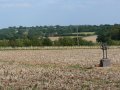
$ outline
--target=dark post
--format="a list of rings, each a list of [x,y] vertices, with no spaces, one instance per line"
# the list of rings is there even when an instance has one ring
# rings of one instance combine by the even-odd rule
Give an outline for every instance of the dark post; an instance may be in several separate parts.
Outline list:
[[[106,50],[106,60],[107,58],[107,48]]]
[[[103,58],[105,58],[104,53],[104,49],[103,52]]]
[[[100,61],[100,67],[105,67],[110,66],[110,61],[107,57],[107,51],[108,47],[106,43],[102,43],[101,46],[102,51],[103,49],[103,57]]]

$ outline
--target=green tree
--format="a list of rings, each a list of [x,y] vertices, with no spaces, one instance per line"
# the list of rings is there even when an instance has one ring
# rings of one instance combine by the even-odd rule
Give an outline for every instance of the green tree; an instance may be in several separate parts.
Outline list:
[[[13,40],[9,40],[9,46],[14,47],[16,47],[17,46],[16,41],[12,39]]]
[[[31,39],[31,45],[34,46],[42,46],[42,39]]]
[[[32,41],[28,39],[24,39],[23,42],[24,42],[24,46],[32,46],[31,42]]]
[[[5,47],[9,46],[9,41],[7,40],[0,40],[0,46]]]
[[[42,43],[43,46],[52,46],[54,44],[52,42],[49,38],[45,37],[47,38],[43,38]]]
[[[16,42],[16,46],[19,47],[23,47],[24,45],[24,40],[22,39],[16,39],[15,42]]]
[[[64,38],[59,38],[59,40],[58,41],[61,46],[73,46],[74,44],[74,40],[72,38],[66,37],[62,37]]]

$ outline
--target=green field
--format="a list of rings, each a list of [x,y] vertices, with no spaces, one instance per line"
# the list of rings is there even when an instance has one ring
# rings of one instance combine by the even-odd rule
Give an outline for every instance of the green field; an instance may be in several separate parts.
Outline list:
[[[86,34],[84,35],[91,34],[92,35],[96,33],[94,32],[80,32],[78,33],[71,33],[74,34]]]

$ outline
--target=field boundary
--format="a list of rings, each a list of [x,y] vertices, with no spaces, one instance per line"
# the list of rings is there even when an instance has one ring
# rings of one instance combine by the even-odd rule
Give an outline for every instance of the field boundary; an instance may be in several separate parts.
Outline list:
[[[43,46],[39,47],[0,47],[0,50],[61,50],[64,49],[62,50],[67,49],[100,49],[100,46],[53,46],[55,47],[51,46]],[[110,46],[107,48],[112,49],[120,49],[120,46]]]

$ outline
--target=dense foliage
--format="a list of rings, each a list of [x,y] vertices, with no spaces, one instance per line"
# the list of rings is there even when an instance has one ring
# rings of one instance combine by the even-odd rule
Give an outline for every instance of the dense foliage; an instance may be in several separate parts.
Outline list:
[[[116,25],[109,25],[103,26],[103,29],[98,31],[97,33],[98,35],[97,41],[100,42],[105,42],[109,44],[110,45],[120,45],[120,25],[118,24],[114,24]]]
[[[0,46],[5,46],[6,47],[10,46],[15,47],[22,47],[26,46],[24,47],[33,46],[77,46],[78,44],[78,40],[79,40],[79,45],[83,45],[87,46],[85,45],[90,46],[95,44],[90,41],[82,40],[83,39],[79,38],[78,39],[77,41],[77,38],[73,38],[65,37],[63,38],[59,38],[58,40],[52,41],[48,38],[34,39],[22,39],[8,40],[0,40]]]
[[[82,25],[76,26],[72,25],[68,26],[61,26],[58,25],[54,26],[44,26],[28,27],[19,26],[21,27],[13,27],[5,28],[0,30],[0,37],[1,41],[3,39],[19,39],[30,38],[28,39],[37,38],[45,37],[54,36],[76,36],[76,34],[75,34],[77,31],[78,29],[78,32],[97,32],[97,31],[99,27],[100,26]],[[84,34],[79,34],[80,36],[84,36]]]

